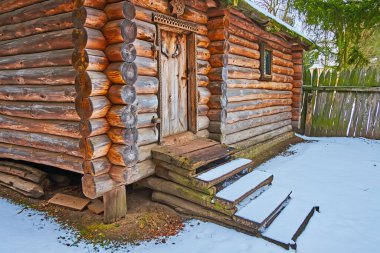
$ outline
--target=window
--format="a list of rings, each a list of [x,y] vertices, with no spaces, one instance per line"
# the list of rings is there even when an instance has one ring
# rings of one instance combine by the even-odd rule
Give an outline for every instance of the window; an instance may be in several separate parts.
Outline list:
[[[265,43],[261,42],[260,45],[260,64],[261,80],[271,80],[272,78],[272,49],[268,47]]]

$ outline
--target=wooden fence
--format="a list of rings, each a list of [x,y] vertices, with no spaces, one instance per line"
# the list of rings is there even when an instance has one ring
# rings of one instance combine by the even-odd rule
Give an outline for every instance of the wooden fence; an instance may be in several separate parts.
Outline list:
[[[371,69],[362,69],[346,70],[339,72],[332,70],[319,73],[315,69],[312,74],[309,70],[304,72],[303,103],[301,128],[306,136],[340,136],[363,137],[374,139],[380,139],[380,70]]]

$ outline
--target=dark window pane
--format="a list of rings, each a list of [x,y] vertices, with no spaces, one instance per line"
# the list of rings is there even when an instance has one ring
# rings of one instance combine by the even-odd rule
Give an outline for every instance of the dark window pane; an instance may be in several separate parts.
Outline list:
[[[271,75],[271,52],[267,50],[265,50],[264,53],[264,71],[265,75]]]

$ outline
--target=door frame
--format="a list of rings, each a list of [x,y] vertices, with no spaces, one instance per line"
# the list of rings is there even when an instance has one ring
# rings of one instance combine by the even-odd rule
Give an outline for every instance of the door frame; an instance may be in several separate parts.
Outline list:
[[[198,130],[198,102],[197,81],[196,72],[197,74],[196,51],[196,34],[192,31],[187,30],[176,27],[171,26],[164,24],[156,23],[156,49],[158,62],[159,96],[158,95],[159,100],[158,107],[159,105],[158,116],[160,119],[164,109],[162,105],[163,103],[163,95],[162,91],[163,87],[162,82],[162,74],[160,66],[162,57],[161,46],[162,46],[161,37],[161,32],[162,30],[179,33],[186,36],[187,68],[187,111],[188,130],[196,134]],[[160,144],[163,140],[163,122],[159,122],[159,134],[158,138]]]

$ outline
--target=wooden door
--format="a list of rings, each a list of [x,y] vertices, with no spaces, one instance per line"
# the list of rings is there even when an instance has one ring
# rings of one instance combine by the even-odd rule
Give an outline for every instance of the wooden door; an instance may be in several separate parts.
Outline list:
[[[188,96],[187,73],[187,60],[186,35],[170,31],[162,30],[161,33],[161,54],[160,58],[161,92],[161,99],[160,103],[161,109],[161,137],[163,137],[184,132],[188,130]]]

